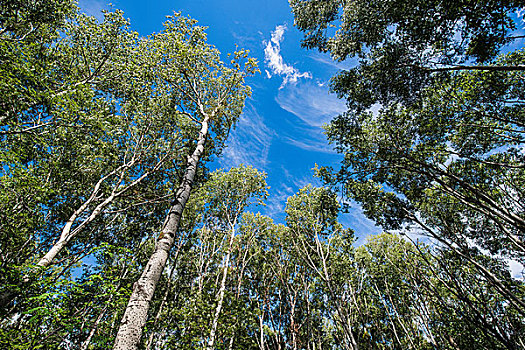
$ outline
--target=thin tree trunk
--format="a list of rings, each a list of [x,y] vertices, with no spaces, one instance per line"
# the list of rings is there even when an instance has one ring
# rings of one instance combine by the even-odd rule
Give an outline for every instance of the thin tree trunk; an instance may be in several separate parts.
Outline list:
[[[259,344],[260,350],[265,350],[264,339],[264,309],[261,313],[261,314],[259,317],[259,332],[260,342]]]
[[[208,132],[209,115],[205,115],[204,119],[201,124],[201,129],[198,137],[197,146],[193,153],[188,159],[188,163],[185,174],[177,191],[175,199],[175,203],[170,210],[165,221],[162,231],[158,238],[154,253],[151,256],[139,280],[134,284],[131,296],[114,343],[113,350],[131,350],[139,348],[142,332],[147,320],[148,310],[157,284],[165,267],[168,258],[169,252],[173,245],[175,240],[175,235],[178,229],[182,214],[190,195],[200,157],[204,151],[204,147]]]
[[[91,329],[87,339],[81,344],[80,350],[87,350],[90,344],[92,339],[95,334],[99,324],[102,319],[106,313],[107,312],[108,304],[106,304],[106,305],[101,312],[97,318],[94,324]],[[113,295],[111,295],[109,300],[108,303],[111,302]]]
[[[332,300],[334,301],[337,314],[340,320],[340,325],[343,330],[343,335],[345,340],[342,345],[346,348],[350,348],[352,350],[359,350],[358,344],[353,334],[350,318],[346,310],[343,313],[343,308],[340,302],[337,294],[333,289],[331,276],[328,270],[328,266],[327,261],[329,253],[325,254],[317,232],[315,236],[316,251],[322,263],[322,271],[318,269],[308,253],[308,249],[304,248],[304,255],[309,261],[310,265],[325,282]],[[359,310],[359,306],[355,299],[355,294],[350,284],[351,292],[353,295],[353,300],[357,310]]]
[[[68,243],[73,238],[87,225],[97,218],[101,214],[105,208],[124,193],[134,187],[145,179],[149,175],[157,171],[167,158],[167,155],[163,156],[152,169],[147,171],[130,183],[122,188],[120,188],[127,169],[134,165],[137,161],[134,154],[131,160],[111,172],[100,179],[94,187],[91,195],[71,216],[65,225],[62,231],[59,239],[47,253],[40,260],[36,265],[42,267],[48,267],[54,259]],[[73,231],[72,227],[76,220],[87,210],[88,206],[94,202],[97,195],[103,182],[110,177],[115,175],[120,171],[119,180],[113,187],[112,191],[103,202],[99,203],[93,210],[90,215],[79,224]]]
[[[211,330],[210,335],[207,346],[207,350],[213,350],[214,348],[217,330],[218,325],[218,321],[224,300],[224,296],[226,287],[226,283],[231,254],[233,241],[235,233],[235,223],[233,223],[229,239],[229,243],[228,250],[227,254],[225,258],[223,274],[220,287],[217,298],[218,302],[215,312]]]
[[[108,299],[103,309],[97,318],[91,329],[87,339],[81,344],[80,350],[87,350],[90,344],[92,339],[96,332],[99,324],[106,313],[108,309],[109,305],[113,299],[113,298],[120,288],[123,280],[125,279],[129,272],[129,268],[125,268],[121,273],[119,277],[119,282],[115,289],[115,293],[111,294]],[[134,257],[131,261],[132,264],[134,262],[135,258]]]
[[[44,256],[40,260],[37,264],[37,266],[44,267],[48,267],[53,259],[57,256],[60,251],[66,246],[68,242],[71,237],[65,236],[62,235],[60,238]]]
[[[234,342],[234,339],[235,335],[234,335],[230,338],[228,350],[232,350]]]
[[[96,183],[90,196],[71,216],[63,228],[59,239],[45,255],[39,261],[36,265],[42,267],[48,267],[52,261],[70,240],[80,230],[76,229],[71,233],[72,226],[77,219],[88,207],[95,199],[99,191],[101,186],[105,180],[114,175],[119,171],[124,171],[129,164],[124,164],[103,177]],[[98,212],[89,216],[91,218],[83,221],[82,226],[93,220],[103,208],[106,205],[101,203],[97,206]],[[113,198],[109,201],[103,201],[110,203],[113,199]]]
[[[388,324],[389,323],[393,331],[394,336],[398,343],[401,348],[403,345],[398,335],[398,333],[395,326],[395,323],[390,314],[388,309],[389,309],[387,304],[384,298],[379,289],[375,283],[373,283],[373,285],[382,303],[385,308],[385,313],[386,313],[389,320]]]
[[[522,316],[525,315],[525,302],[519,298],[503,284],[501,280],[486,268],[468,254],[466,254],[461,251],[452,244],[441,237],[428,226],[414,215],[409,212],[405,209],[408,217],[422,227],[425,231],[429,232],[431,236],[471,263],[482,273],[490,284],[515,307],[517,312],[519,312]]]
[[[485,71],[525,71],[525,65],[502,66],[496,65],[478,66],[474,65],[472,66],[454,65],[456,66],[437,68],[422,68],[425,70],[431,72],[454,71],[472,70]]]

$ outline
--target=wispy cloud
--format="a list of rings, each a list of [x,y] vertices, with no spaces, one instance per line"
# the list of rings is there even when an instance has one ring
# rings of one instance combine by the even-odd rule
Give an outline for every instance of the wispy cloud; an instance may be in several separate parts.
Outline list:
[[[278,188],[271,188],[266,207],[261,211],[266,215],[272,217],[275,221],[284,223],[286,218],[285,209],[288,198],[298,193],[300,189],[310,185],[321,188],[322,184],[318,178],[312,177],[312,174],[306,173],[302,176],[296,177],[291,175],[286,168],[282,167],[284,177],[277,187]]]
[[[432,237],[418,225],[406,225],[403,229],[399,230],[389,231],[387,232],[402,234],[402,237],[411,242],[421,242],[432,247],[443,247],[443,244],[436,239]],[[521,262],[498,255],[491,254],[488,250],[481,247],[473,239],[466,238],[464,242],[470,247],[479,250],[483,255],[498,259],[504,260],[506,262],[512,277],[518,280],[525,280],[525,267]]]
[[[358,246],[364,244],[370,236],[378,234],[383,231],[381,228],[375,225],[375,222],[367,218],[364,214],[361,206],[358,204],[352,201],[349,208],[348,207],[348,212],[340,214],[339,220],[343,225],[345,227],[353,229],[355,234],[356,239],[355,246]]]
[[[308,176],[304,176],[300,178],[297,178],[293,179],[293,186],[296,190],[297,193],[300,189],[306,188],[305,187],[309,185],[310,185],[314,187],[321,187],[323,186],[321,181],[319,178],[312,176],[313,174],[308,174]],[[313,169],[312,168],[312,173],[313,173]]]
[[[304,137],[300,140],[290,137],[283,137],[283,140],[289,144],[304,150],[315,152],[334,154],[336,153],[332,146],[330,145],[325,136],[321,133],[309,133],[305,132]]]
[[[251,165],[261,170],[265,170],[268,162],[268,155],[272,140],[275,133],[264,124],[263,118],[256,110],[252,103],[248,103],[236,129],[233,131],[228,140],[227,146],[220,161],[221,166],[228,168],[236,166],[240,164]]]
[[[286,29],[286,25],[278,25],[271,35],[271,40],[267,42],[263,42],[266,46],[264,50],[265,54],[265,61],[270,70],[265,70],[268,78],[270,78],[274,75],[282,76],[284,78],[280,90],[289,83],[295,84],[299,78],[312,78],[311,73],[307,72],[302,73],[296,68],[285,63],[281,53],[281,49],[280,45],[284,38],[284,33]]]
[[[294,192],[292,188],[283,183],[279,184],[279,189],[270,189],[270,195],[263,210],[262,209],[263,214],[268,216],[272,218],[277,222],[284,222],[285,216],[284,211],[288,197],[293,196]]]
[[[311,126],[318,127],[326,123],[334,117],[340,114],[346,110],[345,102],[337,98],[334,94],[330,94],[328,89],[325,85],[316,84],[312,82],[304,83],[304,84],[289,86],[279,91],[276,97],[276,102],[285,110],[295,115],[307,124]]]
[[[258,32],[255,36],[250,27],[240,23],[236,21],[236,25],[230,32],[235,41],[236,44],[243,48],[248,48],[251,50],[256,50],[260,48],[260,43],[262,39],[263,41],[264,36],[262,32]]]

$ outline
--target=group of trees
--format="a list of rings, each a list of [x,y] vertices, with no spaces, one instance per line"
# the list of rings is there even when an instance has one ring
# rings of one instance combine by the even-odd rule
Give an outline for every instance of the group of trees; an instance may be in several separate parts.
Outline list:
[[[347,102],[348,111],[333,119],[326,129],[327,138],[344,157],[340,169],[322,168],[318,170],[327,185],[339,189],[342,195],[361,204],[366,214],[384,228],[402,233],[417,233],[431,237],[447,256],[473,268],[472,275],[487,282],[497,296],[503,298],[522,318],[525,314],[523,286],[513,287],[502,278],[497,266],[510,258],[525,264],[525,151],[525,88],[525,53],[523,49],[523,21],[519,14],[525,5],[524,1],[382,1],[291,0],[298,28],[305,33],[303,46],[330,53],[336,61],[357,56],[359,64],[334,76],[330,88]]]
[[[121,11],[107,12],[103,23],[81,13],[73,2],[57,0],[7,1],[0,3],[0,305],[0,346],[5,349],[350,349],[517,349],[525,347],[525,284],[511,277],[505,258],[525,263],[524,52],[507,48],[519,38],[511,32],[518,25],[511,12],[524,5],[519,1],[375,1],[291,0],[297,27],[305,32],[304,46],[331,53],[336,60],[358,55],[361,64],[332,78],[332,89],[347,101],[348,111],[328,124],[327,137],[344,156],[341,169],[319,168],[327,187],[305,187],[287,200],[285,224],[275,224],[271,218],[247,210],[263,204],[268,194],[264,174],[248,165],[210,172],[205,164],[220,154],[229,132],[235,124],[250,93],[243,79],[257,71],[256,62],[244,51],[234,52],[225,64],[195,20],[176,14],[167,20],[161,32],[144,38],[133,32]],[[378,235],[356,248],[354,233],[340,224],[340,197],[360,202],[366,214],[384,228],[397,232]],[[422,233],[434,239],[432,246],[401,237],[398,233]],[[379,113],[369,110],[379,104]]]

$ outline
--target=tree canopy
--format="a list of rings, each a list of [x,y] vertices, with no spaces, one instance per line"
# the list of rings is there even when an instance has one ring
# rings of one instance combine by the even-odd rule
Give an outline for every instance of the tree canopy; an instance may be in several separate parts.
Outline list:
[[[524,4],[517,2],[407,2],[371,2],[291,1],[297,27],[305,32],[303,46],[331,53],[334,58],[342,60],[350,56],[357,56],[361,59],[356,67],[341,72],[332,79],[331,88],[347,101],[348,111],[335,118],[326,127],[326,135],[344,157],[339,170],[320,168],[319,173],[328,184],[340,189],[342,195],[360,203],[366,215],[384,228],[407,234],[422,234],[430,237],[457,259],[473,266],[481,278],[485,278],[521,315],[525,311],[521,293],[506,284],[509,277],[500,276],[498,259],[513,259],[524,263],[525,219],[523,186],[524,172],[523,68],[524,58],[522,49],[511,50],[509,45],[516,39],[513,30],[522,28],[524,23],[516,21],[512,13]]]
[[[525,51],[513,46],[523,25],[513,13],[525,5],[522,1],[375,0],[371,1],[290,0],[297,27],[305,33],[303,46],[329,53],[337,61],[358,57],[359,64],[332,77],[331,89],[347,102],[347,110],[324,127],[327,137],[343,157],[340,168],[317,167],[324,186],[306,185],[287,199],[281,224],[260,212],[269,196],[265,173],[248,165],[210,171],[210,162],[220,157],[231,131],[242,116],[245,102],[252,92],[245,79],[258,71],[256,62],[245,49],[225,55],[207,41],[206,30],[190,17],[176,13],[168,17],[161,31],[142,38],[119,10],[107,11],[101,21],[82,13],[75,2],[49,0],[11,1],[0,2],[0,328],[1,349],[255,349],[264,350],[461,349],[514,350],[525,348],[525,281],[511,277],[507,263],[510,259],[525,265],[525,136],[524,91]],[[358,244],[355,230],[343,224],[349,200],[360,205],[366,215],[385,231]]]

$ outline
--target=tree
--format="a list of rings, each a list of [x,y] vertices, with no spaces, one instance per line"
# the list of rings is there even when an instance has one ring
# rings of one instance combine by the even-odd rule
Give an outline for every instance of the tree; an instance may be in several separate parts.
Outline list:
[[[251,334],[251,340],[256,342],[258,349],[262,350],[273,348],[278,349],[284,347],[286,324],[290,318],[286,316],[286,300],[282,297],[285,291],[281,289],[280,271],[282,264],[288,262],[292,264],[292,260],[286,260],[285,246],[281,241],[285,229],[285,225],[276,225],[271,218],[259,214],[247,213],[243,215],[239,230],[244,236],[253,237],[255,241],[249,253],[251,258],[245,269],[245,273],[248,277],[242,293],[247,296],[250,301],[249,305],[256,310],[253,320],[255,328]]]
[[[245,292],[246,271],[251,269],[251,262],[257,251],[254,247],[256,232],[244,229],[245,214],[241,216],[247,206],[261,204],[266,195],[265,175],[255,169],[241,165],[228,171],[218,170],[210,174],[208,180],[195,189],[185,211],[184,226],[188,225],[188,214],[195,218],[182,252],[178,246],[169,274],[165,274],[170,291],[166,290],[153,325],[146,325],[150,333],[147,348],[169,346],[179,348],[242,348],[252,343],[244,325],[249,328],[251,321],[250,293]],[[177,295],[176,300],[167,298],[168,293],[172,296]],[[165,315],[159,316],[162,308],[166,310]],[[178,238],[183,236],[179,231]]]
[[[97,264],[77,264],[74,269],[62,268],[51,268],[46,270],[39,280],[24,291],[24,298],[17,299],[17,313],[1,320],[0,337],[0,345],[6,349],[42,348],[49,349],[57,349],[66,347],[83,349],[94,348],[106,348],[108,340],[115,336],[116,325],[131,291],[132,282],[140,272],[138,264],[146,245],[142,245],[137,251],[104,244],[92,251],[90,256]]]
[[[150,67],[156,65],[161,58],[144,48],[148,44],[130,30],[120,11],[106,13],[104,22],[98,24],[97,19],[73,12],[57,28],[41,33],[45,42],[23,40],[14,42],[7,37],[3,42],[7,53],[19,52],[6,69],[6,79],[1,82],[15,103],[7,109],[0,134],[2,171],[0,191],[4,216],[1,233],[12,239],[2,263],[12,271],[25,269],[24,264],[36,264],[27,272],[10,272],[20,277],[5,284],[7,291],[3,293],[2,304],[8,304],[22,286],[34,280],[30,275],[48,267],[58,256],[65,259],[87,251],[101,241],[115,243],[120,237],[107,233],[125,232],[121,223],[140,218],[129,209],[144,211],[152,216],[168,204],[173,195],[168,190],[172,183],[178,182],[185,158],[181,153],[191,142],[188,137],[194,129],[183,116],[171,107],[165,80],[151,74]],[[25,73],[17,65],[31,64],[39,68],[35,74],[32,69]],[[25,80],[17,83],[9,80],[12,76]],[[31,88],[19,90],[20,84]],[[67,245],[69,252],[61,255]]]
[[[220,60],[218,50],[207,44],[203,28],[195,26],[195,21],[178,16],[166,22],[164,31],[152,37],[150,50],[162,57],[163,64],[158,66],[158,74],[168,80],[171,84],[171,102],[177,106],[177,110],[188,118],[188,122],[194,123],[200,127],[195,136],[193,149],[189,150],[185,173],[176,192],[173,205],[170,209],[158,238],[155,251],[151,256],[140,279],[136,282],[114,344],[114,349],[131,349],[139,347],[142,330],[146,322],[150,301],[152,300],[156,285],[166,264],[169,252],[174,242],[184,208],[188,200],[201,157],[220,151],[222,143],[241,112],[245,98],[250,92],[243,84],[244,77],[255,70],[255,61],[249,58],[242,68],[240,61],[248,56],[242,51],[235,53],[232,62],[233,68],[227,68]],[[213,138],[208,141],[210,130]]]
[[[211,222],[206,226],[217,234],[220,232],[226,232],[228,237],[226,245],[226,249],[221,266],[222,274],[220,285],[216,297],[217,304],[213,319],[207,344],[207,349],[214,350],[217,333],[218,323],[225,297],[226,282],[228,277],[228,271],[231,269],[230,262],[233,251],[233,246],[236,233],[236,227],[242,214],[251,201],[258,198],[260,203],[267,196],[265,176],[254,169],[250,167],[240,167],[238,168],[233,168],[227,173],[222,174],[218,172],[212,174],[209,181],[206,185],[206,191],[205,195],[212,215],[210,215]],[[231,335],[230,342],[233,343],[235,337]],[[242,281],[242,274],[240,278]]]
[[[523,155],[518,149],[523,144],[520,104],[505,104],[508,98],[515,99],[514,73],[464,72],[451,77],[447,81],[426,90],[420,103],[410,107],[394,106],[384,109],[375,116],[363,112],[354,122],[347,116],[338,117],[328,129],[329,138],[338,144],[337,148],[346,155],[340,173],[332,179],[343,183],[347,195],[362,203],[367,215],[388,229],[410,229],[412,224],[448,246],[455,246],[467,253],[473,243],[492,253],[524,261],[523,191],[520,185],[525,175],[523,171]],[[490,274],[480,266],[480,272],[486,275]],[[522,309],[521,301],[514,300],[517,304]],[[501,293],[507,293],[500,285]]]
[[[506,307],[507,301],[494,289],[489,281],[479,276],[475,266],[465,261],[449,250],[431,246],[418,242],[410,242],[397,235],[381,234],[369,239],[367,243],[357,248],[355,254],[355,262],[357,266],[357,275],[365,276],[360,284],[358,297],[361,305],[360,324],[367,325],[361,341],[371,347],[380,345],[386,348],[400,348],[422,349],[437,348],[452,349],[476,347],[482,349],[518,349],[523,341],[523,324],[512,308]],[[491,263],[501,278],[513,283],[501,262],[492,259]],[[478,254],[477,259],[486,261],[487,257]]]
[[[298,27],[307,32],[304,45],[330,52],[337,59],[359,54],[361,61],[358,66],[335,77],[331,88],[347,100],[348,111],[335,118],[326,129],[328,138],[344,156],[341,169],[336,172],[329,168],[319,169],[327,183],[340,187],[343,195],[352,198],[362,205],[365,213],[385,229],[415,231],[429,235],[477,269],[477,273],[487,279],[515,310],[523,314],[525,305],[513,288],[509,288],[490,261],[476,258],[481,248],[487,256],[498,255],[523,261],[525,239],[523,178],[523,94],[521,72],[524,60],[523,52],[519,50],[505,54],[498,53],[514,39],[511,32],[519,24],[512,22],[511,13],[522,3],[516,2],[464,2],[451,4],[445,1],[417,2],[353,2],[340,7],[338,2],[292,1]],[[339,19],[342,24],[333,37],[327,25]],[[368,110],[373,104],[380,104],[378,113]],[[378,14],[373,18],[362,16],[369,11]],[[315,12],[323,15],[314,20]]]
[[[147,41],[138,39],[136,34],[129,30],[121,12],[106,13],[106,20],[100,29],[93,23],[94,19],[80,16],[80,25],[75,26],[72,33],[65,33],[73,42],[65,47],[78,51],[77,46],[94,53],[102,43],[110,46],[104,56],[87,59],[89,63],[100,61],[90,79],[98,79],[93,91],[106,101],[109,94],[113,99],[109,107],[115,111],[108,113],[108,120],[96,119],[97,126],[102,126],[101,134],[94,134],[95,139],[83,140],[97,153],[84,155],[83,162],[89,162],[90,167],[80,164],[80,168],[97,169],[77,197],[67,199],[77,202],[62,228],[60,237],[49,251],[37,262],[38,266],[47,266],[66,244],[88,227],[90,223],[102,216],[110,216],[107,212],[124,213],[131,208],[166,202],[171,198],[166,184],[179,182],[180,170],[186,160],[180,156],[180,151],[188,147],[188,134],[192,131],[186,119],[170,107],[168,95],[169,84],[162,78],[151,74],[150,67],[159,63],[160,58],[147,47]],[[106,21],[114,25],[105,28]]]
[[[345,349],[359,350],[356,316],[359,308],[357,304],[354,280],[357,276],[351,262],[353,235],[352,231],[344,228],[338,221],[340,210],[335,193],[325,188],[315,188],[311,186],[307,186],[288,199],[285,211],[287,215],[286,219],[290,242],[299,258],[302,265],[318,280],[316,284],[327,302],[323,309],[327,312],[331,320],[336,324],[337,330],[336,336],[340,338],[341,346]]]
[[[443,0],[421,1],[385,1],[381,0],[344,2],[333,0],[291,0],[290,4],[295,17],[295,25],[305,33],[302,45],[307,48],[316,48],[323,52],[330,52],[333,58],[341,61],[354,56],[360,57],[360,64],[356,67],[343,71],[332,79],[331,88],[341,97],[345,97],[350,110],[360,112],[377,103],[384,105],[393,102],[411,103],[417,98],[419,90],[442,73],[459,70],[518,71],[525,69],[522,62],[504,65],[493,61],[502,47],[520,37],[512,33],[520,24],[516,23],[510,15],[525,4],[521,1],[453,1]]]

